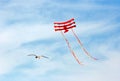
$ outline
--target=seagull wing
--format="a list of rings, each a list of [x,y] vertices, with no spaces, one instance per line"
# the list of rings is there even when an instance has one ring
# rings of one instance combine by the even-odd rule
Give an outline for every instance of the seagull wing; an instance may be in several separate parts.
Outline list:
[[[36,56],[38,55],[32,54],[27,55],[30,56]]]
[[[50,57],[48,57],[43,55],[40,57],[48,58]]]

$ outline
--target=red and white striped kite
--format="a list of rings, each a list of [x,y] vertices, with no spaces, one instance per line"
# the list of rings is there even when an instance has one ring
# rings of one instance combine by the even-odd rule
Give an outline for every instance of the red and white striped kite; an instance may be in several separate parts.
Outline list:
[[[65,36],[64,34],[65,33],[67,33],[71,28],[71,30],[73,34],[77,40],[81,48],[85,53],[85,54],[91,58],[91,59],[96,60],[97,60],[97,59],[91,56],[83,46],[83,45],[80,40],[76,34],[73,30],[74,27],[75,29],[76,25],[74,21],[74,18],[73,18],[69,20],[64,22],[54,22],[54,30],[56,31],[60,31],[67,44],[70,51],[76,60],[79,64],[82,64],[79,60],[78,58],[71,47],[70,43],[69,42]],[[64,30],[64,33],[63,32]]]

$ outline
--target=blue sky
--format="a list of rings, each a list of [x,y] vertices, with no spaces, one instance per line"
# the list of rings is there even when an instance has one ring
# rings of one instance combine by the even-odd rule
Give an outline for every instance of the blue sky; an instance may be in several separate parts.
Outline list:
[[[120,42],[120,4],[120,0],[63,0],[7,0],[0,0],[0,81],[120,81]],[[65,34],[69,40],[75,52],[83,63],[86,65],[82,66],[77,63],[69,51],[67,47],[66,43],[59,32],[54,32],[53,26],[54,21],[65,21],[71,18],[74,18],[77,26],[74,30],[78,36],[81,40],[85,47],[91,54],[99,59],[98,61],[94,61],[88,58],[81,50],[78,45],[76,40],[73,36],[71,32]],[[51,58],[49,60],[43,59],[39,60],[26,56],[31,53],[35,53],[41,55],[45,55]]]

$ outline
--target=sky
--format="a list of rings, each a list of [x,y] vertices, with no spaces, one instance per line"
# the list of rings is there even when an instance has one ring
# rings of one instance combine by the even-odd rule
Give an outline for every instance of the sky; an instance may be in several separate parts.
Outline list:
[[[120,81],[120,24],[120,0],[0,0],[0,81]],[[98,59],[97,61],[92,60],[88,57],[85,54],[81,49],[71,31],[65,34],[76,54],[79,57],[80,61],[84,63],[84,65],[79,65],[71,54],[69,50],[65,41],[60,33],[54,31],[54,22],[59,21],[59,22],[64,21],[71,19],[71,18],[75,18],[76,26],[77,26],[74,30],[82,42],[84,46],[90,53],[90,54]],[[51,59],[45,59],[45,58],[38,60],[33,57],[26,56],[29,54],[43,55],[47,56]]]

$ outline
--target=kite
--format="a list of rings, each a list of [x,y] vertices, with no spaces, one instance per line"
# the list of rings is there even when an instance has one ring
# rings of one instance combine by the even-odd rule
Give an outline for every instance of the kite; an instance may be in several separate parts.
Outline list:
[[[41,59],[43,56],[43,58],[47,58],[48,60],[48,57],[43,55],[39,56],[34,54],[30,54],[27,56],[35,56],[36,59]]]
[[[73,30],[74,27],[75,29],[76,25],[74,19],[74,18],[71,19],[64,22],[54,22],[54,30],[56,31],[60,31],[63,37],[66,42],[71,53],[75,59],[79,64],[82,64],[82,62],[80,62],[77,56],[71,47],[70,43],[69,42],[65,36],[64,33],[67,33],[70,29],[77,40],[80,47],[84,52],[87,56],[94,60],[98,60],[97,59],[90,55],[90,54],[84,47],[80,40],[76,34]],[[64,31],[64,32],[63,33],[63,31]]]

